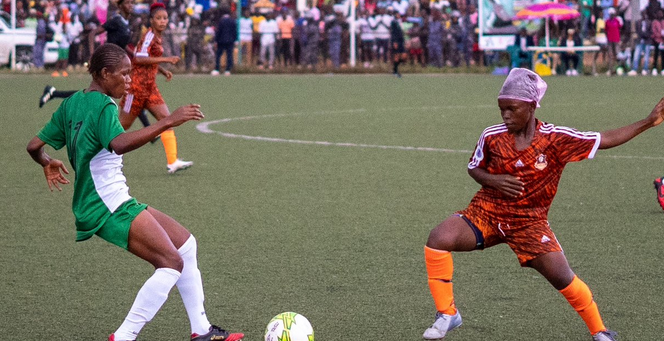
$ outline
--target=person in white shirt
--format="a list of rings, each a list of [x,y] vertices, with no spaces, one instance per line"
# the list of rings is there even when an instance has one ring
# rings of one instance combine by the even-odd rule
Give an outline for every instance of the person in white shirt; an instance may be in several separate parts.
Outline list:
[[[360,35],[360,39],[361,59],[365,68],[368,68],[372,66],[373,57],[374,35],[373,31],[369,23],[369,19],[366,11],[362,11],[360,14],[360,18],[357,21],[356,30]]]
[[[79,15],[73,15],[71,25],[68,29],[68,31],[74,38],[71,44],[70,49],[68,65],[75,67],[79,66],[82,62],[79,57],[79,49],[81,42],[81,38],[80,36],[84,29],[83,25],[80,19]]]
[[[67,69],[69,57],[69,51],[71,43],[74,39],[72,35],[69,31],[70,24],[59,21],[56,25],[56,30],[58,39],[56,39],[58,42],[58,59],[56,63],[56,70],[52,74],[53,77],[61,77],[59,76],[67,77],[68,75]]]
[[[246,62],[249,66],[253,65],[252,62],[252,44],[253,22],[250,17],[250,13],[249,9],[244,9],[241,17],[239,21],[239,28],[241,55],[243,59],[242,62]]]
[[[369,18],[369,24],[373,30],[376,47],[376,56],[379,61],[382,59],[383,63],[387,63],[387,55],[389,50],[390,34],[389,28],[393,19],[392,15],[386,13],[386,9],[383,7],[377,7],[377,14],[373,17]]]
[[[259,68],[263,68],[266,63],[267,58],[266,54],[269,53],[269,60],[267,60],[268,68],[273,69],[274,62],[275,58],[275,50],[276,36],[279,32],[279,29],[273,13],[271,13],[266,16],[266,20],[262,21],[259,25],[259,32],[261,36],[260,40],[261,46],[260,52],[260,56],[262,64]]]
[[[408,0],[394,0],[391,5],[397,13],[398,12],[401,16],[405,16],[409,7],[410,4]]]

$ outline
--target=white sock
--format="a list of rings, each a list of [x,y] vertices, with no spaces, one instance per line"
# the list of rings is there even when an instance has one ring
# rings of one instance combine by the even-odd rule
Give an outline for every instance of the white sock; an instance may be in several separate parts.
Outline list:
[[[122,324],[114,334],[116,341],[125,340],[135,340],[138,334],[145,324],[153,318],[164,303],[168,297],[169,292],[181,276],[180,272],[176,270],[168,268],[160,268],[155,270],[154,274],[147,280],[139,291],[135,300],[127,316]]]
[[[196,240],[192,234],[189,238],[178,250],[184,262],[182,274],[176,284],[176,285],[181,296],[191,324],[191,332],[200,335],[208,333],[211,325],[206,315],[204,305],[204,294],[201,274],[197,265],[197,245]]]

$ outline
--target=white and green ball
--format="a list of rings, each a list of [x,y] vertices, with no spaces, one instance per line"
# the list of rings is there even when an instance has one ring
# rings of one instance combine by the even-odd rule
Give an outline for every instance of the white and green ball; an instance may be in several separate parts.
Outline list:
[[[314,341],[314,332],[312,326],[306,317],[300,314],[292,312],[285,312],[277,315],[271,319],[266,328],[264,340],[267,341]]]

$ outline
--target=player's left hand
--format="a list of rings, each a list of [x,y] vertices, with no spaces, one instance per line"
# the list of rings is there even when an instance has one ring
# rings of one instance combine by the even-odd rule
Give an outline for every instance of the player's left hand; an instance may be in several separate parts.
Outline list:
[[[163,74],[166,78],[166,82],[171,81],[172,77],[173,77],[173,73],[170,71],[166,70],[165,69]]]
[[[49,165],[44,166],[43,170],[50,190],[53,191],[53,186],[60,191],[62,190],[58,184],[70,184],[69,180],[65,178],[61,171],[65,173],[65,174],[69,174],[69,172],[65,166],[62,161],[55,159],[51,159],[48,164]]]

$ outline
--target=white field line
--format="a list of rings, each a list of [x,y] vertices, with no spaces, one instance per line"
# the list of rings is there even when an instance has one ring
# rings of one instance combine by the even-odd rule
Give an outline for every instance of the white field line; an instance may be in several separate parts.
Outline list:
[[[344,147],[386,149],[409,151],[439,152],[446,153],[458,153],[469,154],[473,152],[472,150],[454,149],[427,147],[384,145],[380,145],[346,142],[337,142],[310,140],[287,139],[283,138],[237,134],[214,130],[210,128],[211,125],[222,124],[237,121],[246,121],[258,119],[290,117],[298,116],[311,115],[345,114],[366,113],[367,109],[362,108],[355,109],[328,111],[288,113],[282,114],[273,114],[228,118],[217,120],[202,122],[196,125],[196,129],[202,133],[211,134],[217,134],[227,138],[233,138],[256,141],[260,141],[276,143],[284,143]],[[449,106],[433,106],[411,107],[388,108],[374,109],[380,112],[391,111],[460,109],[467,109],[469,106],[457,105]],[[660,157],[654,156],[609,155],[608,155],[597,155],[596,157],[602,158],[623,159],[664,160],[664,156]],[[495,108],[495,105],[478,105],[472,107],[481,109],[488,108]]]

